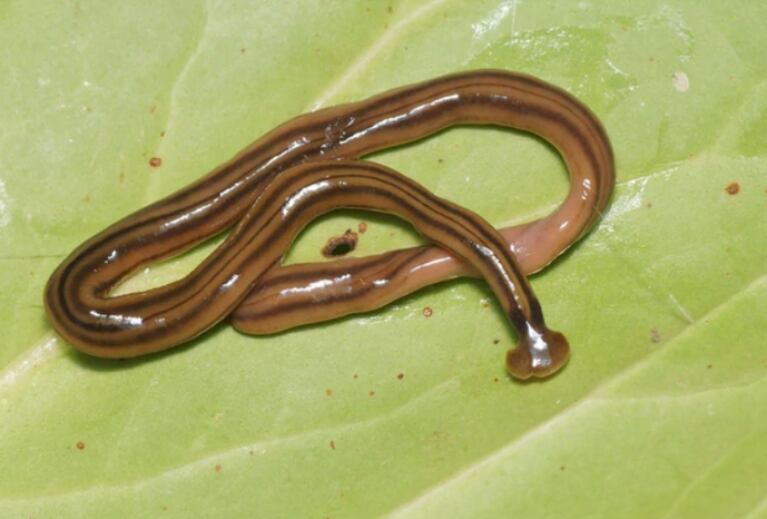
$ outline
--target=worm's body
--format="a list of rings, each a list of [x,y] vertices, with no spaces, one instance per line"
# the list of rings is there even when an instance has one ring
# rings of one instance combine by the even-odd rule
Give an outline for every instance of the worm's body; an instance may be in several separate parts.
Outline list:
[[[550,217],[500,231],[508,249],[517,257],[520,267],[515,270],[510,259],[503,268],[516,288],[516,310],[508,312],[523,337],[540,345],[546,342],[542,317],[522,275],[543,268],[589,228],[607,203],[614,183],[612,151],[604,131],[591,112],[566,92],[526,75],[490,70],[456,74],[393,90],[360,102],[342,105],[299,116],[266,134],[226,163],[193,184],[117,222],[82,245],[56,270],[46,289],[46,308],[55,328],[74,345],[97,356],[128,357],[161,350],[195,336],[233,311],[232,321],[238,329],[251,333],[266,333],[379,307],[422,286],[460,275],[488,275],[487,269],[458,250],[457,244],[431,238],[458,254],[435,247],[419,247],[371,257],[285,267],[276,266],[294,234],[290,225],[262,222],[254,211],[271,211],[279,200],[264,201],[264,190],[286,196],[284,176],[301,186],[292,171],[309,172],[313,163],[325,174],[347,166],[328,161],[356,159],[377,150],[416,140],[456,124],[492,124],[530,131],[549,141],[561,152],[571,174],[570,193]],[[185,280],[142,293],[108,298],[109,289],[141,266],[179,253],[238,223],[231,236]],[[361,204],[340,194],[329,190],[316,207],[359,207],[387,211],[394,209]],[[249,233],[248,240],[240,241],[254,220],[270,231],[268,240]],[[405,184],[395,180],[391,187],[402,189]],[[294,216],[304,224],[308,217]],[[532,332],[523,332],[529,322]],[[391,178],[400,177],[386,169]],[[533,367],[535,358],[525,360]]]

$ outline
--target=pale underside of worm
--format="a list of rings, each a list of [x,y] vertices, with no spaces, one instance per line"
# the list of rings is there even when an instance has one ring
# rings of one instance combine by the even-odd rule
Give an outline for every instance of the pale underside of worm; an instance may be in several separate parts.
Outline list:
[[[593,225],[608,202],[614,183],[613,156],[605,132],[591,112],[566,92],[527,75],[491,70],[456,74],[386,92],[373,98],[302,115],[274,129],[199,181],[115,223],[77,248],[53,274],[46,289],[45,300],[49,318],[59,333],[82,351],[105,357],[130,357],[164,349],[193,338],[229,315],[234,326],[248,333],[267,333],[377,308],[424,286],[461,275],[481,275],[487,280],[520,334],[522,345],[506,361],[514,376],[546,375],[559,368],[567,358],[567,342],[545,329],[540,309],[523,276],[549,264]],[[274,229],[268,242],[254,236],[242,251],[232,246],[248,222],[256,221],[271,206],[265,195],[294,199],[290,188],[306,193],[310,171],[332,177],[351,167],[389,177],[393,189],[419,189],[422,210],[439,200],[386,167],[352,161],[374,151],[416,140],[455,124],[490,124],[518,128],[541,136],[560,151],[570,173],[570,191],[563,203],[549,217],[499,231],[507,252],[494,251],[493,258],[504,258],[494,275],[512,280],[507,297],[485,267],[457,244],[415,226],[437,245],[411,248],[369,257],[281,267],[279,262],[297,230],[284,223]],[[182,252],[236,224],[235,229],[220,247],[188,277],[164,287],[126,296],[110,297],[108,292],[130,273],[147,264]],[[323,212],[342,206],[392,212],[410,220],[415,206],[388,208],[343,197],[343,190],[321,191]],[[451,210],[479,226],[486,224],[478,217],[450,204]],[[476,243],[487,249],[491,239],[486,229]],[[300,215],[291,220],[306,223],[309,218]],[[454,224],[444,215],[443,226]],[[304,180],[295,177],[297,171],[306,175]]]

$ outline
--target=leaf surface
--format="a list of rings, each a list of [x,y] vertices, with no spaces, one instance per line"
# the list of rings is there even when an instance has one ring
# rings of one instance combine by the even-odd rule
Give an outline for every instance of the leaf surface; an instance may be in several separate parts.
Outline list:
[[[0,321],[4,328],[0,361],[0,516],[7,517],[394,517],[490,517],[767,518],[767,349],[765,345],[767,302],[767,57],[763,27],[767,6],[745,0],[715,5],[688,1],[526,2],[515,0],[263,1],[65,2],[8,0],[0,5]],[[41,306],[42,287],[54,267],[80,242],[119,218],[201,176],[275,125],[297,114],[445,73],[487,67],[521,70],[559,84],[586,102],[603,119],[615,149],[619,179],[611,206],[594,232],[532,281],[552,326],[568,334],[574,354],[566,370],[546,382],[521,384],[507,379],[502,358],[515,339],[482,282],[458,280],[422,291],[379,311],[267,337],[244,337],[224,325],[178,351],[128,362],[110,362],[78,355],[51,331]],[[486,128],[457,128],[417,144],[374,156],[499,225],[536,218],[554,208],[567,190],[566,171],[555,151],[528,135]],[[312,224],[294,246],[287,261],[318,260],[325,241],[364,221],[369,225],[355,254],[363,255],[420,242],[405,223],[344,210]],[[145,288],[181,276],[210,251],[210,245],[136,275],[126,288]]]

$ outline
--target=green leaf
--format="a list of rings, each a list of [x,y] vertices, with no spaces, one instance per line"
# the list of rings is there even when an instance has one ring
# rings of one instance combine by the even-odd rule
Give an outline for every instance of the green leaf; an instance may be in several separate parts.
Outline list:
[[[0,317],[4,331],[0,355],[0,516],[5,517],[487,517],[766,518],[767,514],[767,352],[765,340],[767,305],[767,63],[764,3],[621,0],[609,3],[500,0],[286,1],[99,1],[7,0],[0,4]],[[566,370],[541,383],[515,383],[504,374],[503,355],[515,340],[482,282],[460,280],[434,287],[373,313],[266,337],[244,337],[223,324],[187,348],[130,362],[103,361],[78,354],[51,331],[41,305],[41,290],[52,269],[75,246],[113,221],[199,177],[275,125],[299,113],[453,71],[485,67],[516,69],[553,81],[580,97],[603,119],[615,147],[619,179],[612,205],[595,232],[533,280],[551,325],[568,334],[574,354]],[[376,157],[499,225],[547,214],[568,189],[564,167],[552,149],[527,136],[493,129],[463,128]],[[323,242],[362,221],[369,223],[356,255],[419,242],[405,223],[343,211],[312,224],[292,250],[289,261],[318,259]],[[210,250],[210,246],[137,275],[127,288],[147,287],[181,276]]]

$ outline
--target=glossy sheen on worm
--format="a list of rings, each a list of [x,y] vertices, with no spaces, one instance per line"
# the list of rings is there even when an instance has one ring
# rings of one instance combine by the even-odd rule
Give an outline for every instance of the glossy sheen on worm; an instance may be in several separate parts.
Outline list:
[[[436,197],[415,182],[383,166],[368,162],[333,161],[304,164],[288,170],[270,184],[223,243],[191,273],[179,281],[144,292],[113,297],[102,297],[110,287],[101,286],[101,270],[110,266],[108,252],[97,248],[83,250],[80,256],[57,271],[48,286],[46,299],[49,313],[56,327],[68,341],[89,353],[109,357],[123,357],[160,351],[188,341],[202,333],[226,317],[240,302],[264,273],[279,262],[301,228],[317,216],[341,207],[351,207],[398,215],[409,221],[428,239],[450,250],[479,272],[491,287],[521,338],[521,344],[509,353],[509,369],[517,377],[544,376],[558,369],[567,360],[569,349],[563,336],[546,328],[540,307],[504,239],[492,226],[473,213]]]

